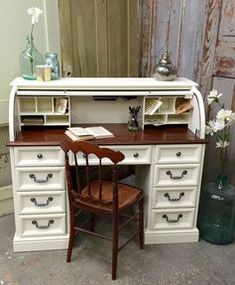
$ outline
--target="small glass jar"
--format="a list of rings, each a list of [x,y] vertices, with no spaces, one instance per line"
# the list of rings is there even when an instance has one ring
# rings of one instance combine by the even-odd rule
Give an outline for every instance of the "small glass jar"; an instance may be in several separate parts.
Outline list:
[[[60,69],[58,60],[57,55],[55,52],[49,52],[47,53],[46,54],[46,65],[50,67],[51,69],[51,79],[54,80],[59,79],[60,77]]]

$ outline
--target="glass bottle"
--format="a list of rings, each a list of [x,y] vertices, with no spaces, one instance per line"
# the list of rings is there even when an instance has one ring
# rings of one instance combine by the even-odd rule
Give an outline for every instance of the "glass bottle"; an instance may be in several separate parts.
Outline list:
[[[50,67],[51,69],[51,79],[54,80],[59,79],[60,77],[60,69],[58,60],[57,55],[55,52],[49,52],[47,53],[46,54],[46,65]]]
[[[201,201],[200,203],[198,225],[199,230],[201,238],[205,240],[214,244],[218,244],[222,245],[232,243],[234,239],[235,212],[235,187],[228,183],[227,176],[223,175],[219,175],[215,182],[206,184],[202,189]]]
[[[34,39],[32,33],[27,36],[27,44],[25,49],[20,55],[20,68],[21,74],[24,79],[33,80],[37,79],[36,78],[35,73],[35,66],[38,65],[42,65],[44,62],[43,55],[35,48],[34,43]]]

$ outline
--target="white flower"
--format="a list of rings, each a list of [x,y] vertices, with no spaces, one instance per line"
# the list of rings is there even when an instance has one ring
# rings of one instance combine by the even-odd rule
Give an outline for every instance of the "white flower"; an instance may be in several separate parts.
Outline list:
[[[207,123],[206,128],[206,134],[210,134],[211,136],[215,134],[218,131],[222,130],[225,126],[225,122],[220,120],[211,120]]]
[[[218,140],[220,141],[216,142],[216,147],[219,148],[224,148],[228,147],[230,143],[229,142],[225,140],[226,141]]]
[[[208,105],[209,105],[213,102],[215,101],[218,102],[218,99],[223,95],[222,93],[218,94],[218,91],[214,89],[211,91],[210,92],[210,93],[207,98]]]
[[[33,25],[39,21],[39,17],[43,12],[42,10],[37,7],[32,7],[28,9],[27,12],[28,14],[32,16],[32,21],[31,19],[32,25]]]
[[[226,110],[222,109],[217,113],[216,118],[219,121],[225,121],[229,122],[233,120],[235,120],[235,113],[234,113],[230,110]]]

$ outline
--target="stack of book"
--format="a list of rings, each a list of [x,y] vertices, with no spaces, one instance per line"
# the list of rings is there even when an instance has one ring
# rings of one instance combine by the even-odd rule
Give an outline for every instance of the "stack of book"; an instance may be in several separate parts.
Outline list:
[[[74,127],[68,128],[65,132],[65,133],[71,140],[75,141],[79,141],[97,139],[114,137],[114,135],[109,131],[103,127],[102,126],[98,126],[96,127],[89,127],[85,128],[79,127]]]

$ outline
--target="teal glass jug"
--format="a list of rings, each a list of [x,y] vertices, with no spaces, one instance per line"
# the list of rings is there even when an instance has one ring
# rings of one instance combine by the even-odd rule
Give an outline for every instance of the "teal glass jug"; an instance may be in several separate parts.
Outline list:
[[[216,182],[206,184],[202,189],[201,199],[200,203],[199,212],[198,226],[201,238],[209,242],[214,244],[218,244],[222,245],[232,243],[234,239],[235,212],[235,187],[228,183],[226,176],[219,175]]]
[[[27,38],[27,42],[25,50],[20,54],[20,68],[21,74],[24,79],[33,80],[35,80],[36,79],[35,70],[36,65],[40,65],[44,64],[44,59],[41,53],[35,48],[34,43],[34,39],[32,34],[29,34]]]

